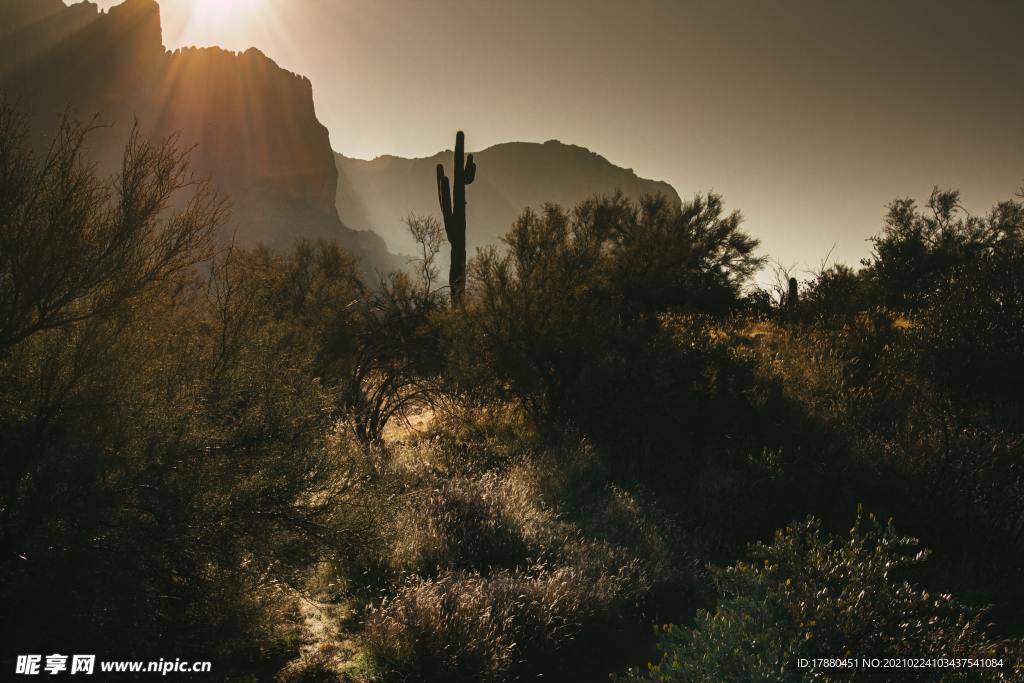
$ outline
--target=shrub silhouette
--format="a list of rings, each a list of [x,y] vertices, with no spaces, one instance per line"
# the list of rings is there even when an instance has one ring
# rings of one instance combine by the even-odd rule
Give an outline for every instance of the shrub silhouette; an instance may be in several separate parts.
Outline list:
[[[470,338],[450,346],[474,349],[475,357],[455,357],[456,369],[498,389],[504,387],[542,423],[567,420],[587,429],[627,424],[650,426],[666,411],[677,410],[672,392],[685,396],[692,384],[707,384],[706,370],[729,362],[707,341],[682,350],[663,320],[665,315],[725,314],[742,307],[741,288],[761,262],[753,253],[757,243],[741,231],[739,214],[723,215],[721,198],[711,195],[674,207],[661,197],[650,197],[638,206],[620,196],[588,200],[570,212],[549,204],[540,214],[527,210],[507,234],[508,252],[484,251],[472,262],[473,290],[463,325],[453,333]]]
[[[900,200],[891,204],[883,233],[874,240],[875,252],[868,264],[870,278],[876,283],[881,302],[901,311],[911,312],[921,323],[918,351],[926,372],[949,383],[975,392],[1020,394],[1024,387],[1024,376],[1021,369],[1024,358],[1024,224],[1024,202],[1014,199],[999,203],[983,216],[970,216],[960,206],[958,192],[934,190],[924,213],[911,200]]]
[[[221,257],[207,279],[192,267],[211,255],[207,238],[223,217],[223,207],[202,183],[192,187],[185,154],[170,141],[147,142],[134,132],[127,142],[123,168],[111,186],[97,178],[82,152],[89,128],[65,121],[48,156],[37,160],[25,149],[7,113],[0,130],[0,205],[2,344],[0,355],[0,445],[3,475],[0,592],[6,615],[2,635],[13,648],[28,652],[47,641],[55,651],[103,652],[114,641],[125,657],[151,658],[170,641],[182,657],[209,658],[214,641],[226,675],[244,668],[274,671],[296,648],[295,631],[272,586],[293,585],[312,563],[341,551],[360,527],[332,517],[353,486],[335,451],[325,444],[332,398],[315,379],[315,362],[302,327],[318,317],[313,293],[300,287],[312,250],[301,249],[288,266],[264,254]],[[183,210],[169,207],[179,191],[187,193]]]
[[[874,307],[877,303],[868,270],[856,271],[848,266],[838,264],[821,271],[806,285],[802,303],[802,318],[817,318],[827,320],[838,318],[846,318]]]
[[[224,205],[205,182],[198,181],[189,174],[188,153],[177,148],[174,138],[151,142],[143,139],[137,127],[132,130],[125,149],[122,167],[111,183],[99,178],[84,155],[84,147],[93,126],[81,124],[67,115],[62,121],[46,154],[41,157],[28,150],[25,118],[10,105],[0,104],[0,247],[5,255],[0,264],[0,350],[5,350],[35,334],[115,312],[131,299],[157,284],[185,271],[209,255],[210,239],[225,218]],[[171,199],[178,200],[191,189],[183,209],[170,211]]]

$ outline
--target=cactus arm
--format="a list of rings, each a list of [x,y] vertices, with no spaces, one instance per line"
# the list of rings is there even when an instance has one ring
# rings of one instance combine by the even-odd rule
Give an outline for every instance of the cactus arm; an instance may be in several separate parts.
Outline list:
[[[437,185],[439,205],[448,239],[451,240],[451,233],[453,218],[451,191],[449,180],[444,173],[443,164],[437,164]]]
[[[465,171],[464,148],[464,133],[460,130],[456,136],[456,143],[454,152],[452,185],[453,195],[453,207],[457,224],[459,221],[460,215],[464,215],[465,195]]]
[[[467,185],[471,184],[475,179],[476,167],[473,154],[469,154],[466,164],[464,178],[464,183]]]
[[[464,134],[462,131],[458,131],[456,135],[456,143],[454,153],[454,175],[457,177],[461,176],[464,169],[464,161],[465,157],[464,150]]]

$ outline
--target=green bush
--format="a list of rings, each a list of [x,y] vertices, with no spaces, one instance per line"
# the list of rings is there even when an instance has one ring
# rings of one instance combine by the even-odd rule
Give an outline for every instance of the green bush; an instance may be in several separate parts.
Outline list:
[[[1008,643],[997,640],[986,631],[983,612],[964,605],[947,593],[932,593],[908,581],[906,573],[929,557],[915,539],[899,535],[891,522],[883,526],[871,515],[866,523],[859,517],[847,537],[830,537],[821,531],[820,522],[812,518],[777,532],[773,544],[752,546],[751,559],[715,572],[721,598],[714,610],[698,612],[693,627],[667,626],[661,629],[661,660],[643,672],[631,671],[622,681],[750,681],[873,680],[885,672],[858,669],[798,668],[798,659],[885,657],[1003,658],[1003,669],[903,671],[900,680],[1012,680],[1014,667],[1020,665]]]

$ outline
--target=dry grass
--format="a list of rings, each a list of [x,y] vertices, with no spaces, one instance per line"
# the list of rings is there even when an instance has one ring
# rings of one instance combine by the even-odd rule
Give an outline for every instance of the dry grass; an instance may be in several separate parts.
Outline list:
[[[614,620],[631,609],[648,586],[639,564],[635,561],[610,571],[593,573],[577,567],[538,565],[525,570],[500,570],[485,576],[475,572],[447,572],[434,579],[412,578],[391,597],[370,612],[363,640],[368,650],[405,680],[491,681],[512,680],[542,669],[551,657],[597,621]]]

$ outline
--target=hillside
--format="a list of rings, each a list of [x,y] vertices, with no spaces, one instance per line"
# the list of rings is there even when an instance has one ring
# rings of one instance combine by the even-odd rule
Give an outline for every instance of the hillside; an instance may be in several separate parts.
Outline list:
[[[92,137],[93,155],[106,173],[116,169],[128,131],[136,118],[146,136],[179,135],[182,146],[195,146],[192,159],[195,172],[212,179],[220,192],[230,197],[233,220],[225,230],[225,240],[236,230],[236,241],[244,245],[263,243],[273,247],[289,247],[298,237],[334,239],[359,258],[368,273],[397,263],[375,234],[350,230],[339,220],[335,207],[336,175],[328,132],[315,115],[310,80],[282,69],[256,48],[238,54],[218,48],[163,49],[159,5],[153,0],[128,0],[104,13],[90,2],[66,6],[59,0],[0,0],[0,88],[31,116],[34,132],[42,142],[68,107],[83,120],[97,114],[102,125]]]
[[[542,144],[521,142],[499,144],[474,153],[479,172],[468,194],[467,215],[469,226],[467,238],[470,255],[476,247],[496,243],[525,207],[540,208],[546,201],[569,207],[594,194],[605,194],[620,190],[632,199],[647,194],[663,193],[679,201],[677,192],[667,183],[640,178],[631,170],[616,166],[603,157],[582,147],[551,140]],[[426,158],[411,159],[387,155],[367,161],[336,155],[339,178],[337,201],[339,215],[346,224],[362,229],[371,229],[383,237],[392,252],[413,253],[415,246],[402,221],[409,213],[438,215],[435,168],[439,162],[451,167],[451,150]]]

